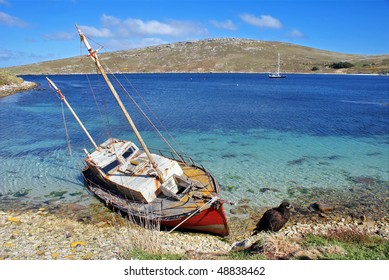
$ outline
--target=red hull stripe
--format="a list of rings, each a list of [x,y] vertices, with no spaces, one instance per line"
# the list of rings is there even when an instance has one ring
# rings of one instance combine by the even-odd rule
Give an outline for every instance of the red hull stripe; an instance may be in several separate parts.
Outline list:
[[[226,218],[224,213],[223,206],[221,206],[217,209],[213,208],[209,208],[192,217],[183,223],[179,228],[188,229],[198,231],[213,233],[217,235],[226,236],[229,234]],[[168,221],[161,221],[161,224],[170,227],[175,227],[186,218],[181,219]]]

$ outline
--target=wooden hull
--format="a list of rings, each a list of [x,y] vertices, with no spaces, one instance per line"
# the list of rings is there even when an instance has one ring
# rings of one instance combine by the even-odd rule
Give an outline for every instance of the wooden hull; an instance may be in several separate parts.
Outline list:
[[[193,216],[180,225],[179,228],[198,232],[205,232],[210,233],[221,236],[227,236],[229,233],[226,218],[223,207],[223,204],[216,207],[212,207],[205,210],[199,212],[199,214]],[[173,228],[180,224],[186,218],[182,218],[174,220],[161,220],[161,225]]]
[[[154,222],[157,221],[164,227],[173,228],[177,227],[178,230],[186,230],[198,232],[209,233],[221,236],[227,236],[229,232],[227,221],[224,211],[223,205],[223,201],[218,200],[208,205],[203,205],[207,207],[202,208],[177,210],[174,214],[170,213],[164,214],[163,211],[157,215],[150,214],[152,211],[147,210],[147,206],[152,209],[152,204],[145,204],[125,198],[111,191],[112,189],[110,185],[93,175],[89,168],[85,168],[83,171],[84,181],[90,191],[107,205],[124,213],[131,216],[131,220],[149,220]],[[157,206],[161,201],[160,201],[155,203]],[[143,209],[140,211],[137,209]]]

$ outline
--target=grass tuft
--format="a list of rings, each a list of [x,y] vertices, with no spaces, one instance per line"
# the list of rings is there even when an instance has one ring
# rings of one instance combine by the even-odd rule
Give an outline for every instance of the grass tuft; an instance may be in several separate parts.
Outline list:
[[[361,232],[353,232],[350,230],[344,230],[331,233],[327,235],[318,235],[308,234],[303,241],[303,245],[307,248],[317,247],[320,248],[332,246],[343,248],[345,252],[334,252],[323,250],[324,251],[320,257],[320,259],[337,260],[389,260],[389,242],[385,239],[373,236],[370,236]]]

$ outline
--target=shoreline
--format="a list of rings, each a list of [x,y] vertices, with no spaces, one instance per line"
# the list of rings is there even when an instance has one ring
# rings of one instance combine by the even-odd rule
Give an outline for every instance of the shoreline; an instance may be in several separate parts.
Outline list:
[[[163,231],[143,228],[128,221],[117,214],[98,207],[99,215],[94,215],[91,211],[96,209],[96,205],[92,209],[77,207],[78,213],[73,216],[54,214],[47,208],[43,207],[35,210],[21,211],[0,211],[0,238],[2,242],[0,246],[0,260],[121,260],[139,258],[134,252],[144,252],[145,256],[140,259],[152,259],[154,255],[171,256],[175,259],[187,260],[200,259],[247,259],[258,257],[263,259],[263,255],[254,254],[250,255],[244,254],[236,256],[237,251],[233,245],[243,241],[255,250],[255,244],[262,244],[261,252],[268,259],[319,259],[323,254],[334,253],[348,255],[341,246],[328,246],[304,247],[305,240],[311,236],[355,234],[372,238],[378,238],[387,243],[389,242],[388,218],[375,221],[368,220],[364,221],[328,220],[324,222],[298,222],[294,219],[290,220],[285,227],[279,233],[261,233],[250,238],[250,232],[245,232],[244,236],[222,238],[208,234],[177,232],[170,233]],[[241,223],[232,222],[230,226],[235,231],[240,227]]]
[[[262,233],[250,238],[256,223],[267,209],[279,205],[262,205],[258,207],[251,205],[251,198],[247,197],[236,202],[236,206],[229,206],[225,208],[231,235],[222,238],[208,234],[175,231],[171,235],[164,231],[145,229],[130,222],[101,203],[92,195],[81,192],[72,196],[74,202],[66,201],[60,194],[40,200],[26,192],[7,193],[0,197],[0,259],[40,259],[44,260],[59,259],[94,259],[98,260],[113,259],[129,259],[134,258],[153,259],[157,256],[164,257],[174,255],[175,259],[302,259],[325,259],[334,254],[341,259],[352,258],[354,247],[363,246],[370,248],[372,242],[381,242],[377,249],[367,249],[373,251],[361,256],[369,259],[382,258],[389,259],[389,205],[387,201],[389,193],[388,182],[373,177],[351,177],[352,184],[346,189],[342,190],[334,188],[308,188],[301,186],[290,188],[284,199],[288,200],[294,207],[291,217],[284,228],[279,233]],[[317,246],[305,245],[324,237],[341,239],[343,235],[359,242],[344,248],[337,242],[326,244],[322,241]],[[255,247],[258,242],[262,244],[258,252],[250,253],[243,247],[243,252],[232,250],[234,244],[247,240],[250,247]],[[319,210],[318,203],[324,204],[328,210]],[[275,190],[263,188],[260,192],[270,192]],[[380,250],[382,246],[387,249],[384,256]],[[138,256],[138,251],[145,252],[143,256]]]
[[[303,189],[295,189],[295,196],[289,198],[294,207],[291,217],[284,228],[276,233],[263,233],[250,237],[255,225],[266,209],[276,206],[250,207],[248,199],[239,201],[237,206],[227,213],[231,235],[223,238],[208,234],[176,231],[170,234],[156,226],[145,228],[131,222],[95,199],[91,199],[90,204],[82,204],[94,196],[80,195],[80,200],[75,203],[66,202],[60,199],[51,200],[41,203],[27,197],[21,198],[2,196],[0,201],[0,259],[38,260],[82,260],[87,259],[102,260],[141,259],[170,258],[185,260],[201,259],[205,260],[214,259],[321,259],[330,254],[336,254],[342,258],[348,258],[347,247],[343,248],[340,242],[333,244],[306,245],[313,239],[327,237],[341,239],[344,235],[358,240],[368,248],[372,239],[385,245],[389,246],[389,219],[386,202],[388,189],[382,185],[373,186],[369,184],[353,190],[353,198],[347,198],[347,194],[341,195],[330,190],[324,194],[315,189],[308,193]],[[320,211],[314,207],[315,201],[320,201],[330,209]],[[243,241],[249,248],[234,248]],[[380,258],[389,259],[389,250]],[[376,191],[382,187],[382,194]]]
[[[113,74],[138,74],[142,75],[153,74],[249,74],[258,75],[256,74],[266,75],[271,72],[219,72],[215,71],[207,72],[179,72],[173,71],[171,72],[113,72]],[[389,76],[388,74],[384,75],[379,73],[356,73],[334,72],[282,72],[282,74],[291,75],[346,75],[369,76]],[[67,75],[71,76],[72,75],[101,75],[94,72],[77,72],[75,73],[55,73],[25,74],[18,74],[21,76],[49,76],[56,75],[60,76]]]
[[[19,84],[15,84],[7,85],[0,86],[0,98],[2,98],[16,93],[33,89],[39,86],[39,84],[34,82],[24,81],[23,82]]]

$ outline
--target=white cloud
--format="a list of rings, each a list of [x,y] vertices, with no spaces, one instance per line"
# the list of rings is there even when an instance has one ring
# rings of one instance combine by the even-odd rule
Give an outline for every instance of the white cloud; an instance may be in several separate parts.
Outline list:
[[[57,33],[45,34],[44,33],[43,37],[49,40],[57,41],[61,41],[72,40],[76,38],[77,38],[77,36],[75,32],[71,33],[67,32],[55,32]]]
[[[20,53],[12,51],[5,49],[0,49],[0,59],[3,60],[9,60],[17,58],[20,56]]]
[[[107,48],[116,49],[128,49],[141,48],[149,46],[158,45],[166,43],[168,43],[158,38],[142,38],[139,40],[131,40],[123,38],[119,39],[112,39],[107,42],[104,44]]]
[[[103,28],[99,29],[94,27],[86,26],[79,26],[80,28],[86,36],[89,36],[99,38],[107,38],[112,37],[114,36],[113,32],[109,29],[107,28]]]
[[[16,17],[10,15],[3,12],[0,12],[0,24],[12,27],[21,27],[23,28],[28,26],[28,24],[22,20]]]
[[[262,28],[268,28],[281,29],[282,27],[282,23],[277,19],[269,15],[262,15],[258,17],[254,15],[245,13],[246,14],[241,14],[240,17],[243,21],[251,25]]]
[[[189,21],[167,20],[162,21],[158,20],[146,20],[131,18],[122,19],[114,16],[103,14],[100,18],[101,26],[89,26],[81,25],[79,26],[83,33],[89,37],[100,38],[100,42],[107,48],[114,49],[123,49],[138,48],[168,43],[172,37],[184,40],[191,39],[197,35],[207,35],[208,31],[205,27],[195,22]],[[58,32],[54,33],[41,35],[46,39],[51,40],[72,40],[76,37],[76,32],[72,33],[64,32]]]
[[[233,31],[237,30],[237,28],[234,23],[230,20],[222,21],[210,20],[210,22],[214,27],[228,30]]]
[[[300,30],[296,29],[293,29],[292,31],[287,34],[287,37],[294,39],[299,39],[307,37],[304,35],[306,34],[303,34]]]
[[[181,28],[176,28],[169,24],[164,23],[154,20],[148,21],[144,21],[140,19],[136,19],[131,18],[124,20],[124,27],[129,29],[129,31],[135,33],[143,35],[165,35],[176,36],[176,35],[181,33],[182,32]]]
[[[104,27],[110,28],[116,35],[124,37],[128,37],[136,35],[141,36],[153,36],[157,35],[177,37],[182,36],[186,36],[194,34],[197,35],[203,35],[208,33],[207,29],[193,22],[189,21],[182,21],[172,20],[164,21],[152,20],[146,21],[141,19],[133,18],[128,18],[123,20],[115,17],[103,14],[100,19]]]
[[[7,5],[5,6],[10,6],[9,2],[5,0],[0,0],[0,4]]]
[[[4,49],[0,49],[0,67],[7,67],[22,64],[34,63],[33,62],[47,59],[52,58],[50,54],[48,55],[42,55],[42,53],[37,54],[33,53]]]
[[[103,14],[100,19],[103,25],[103,26],[108,27],[116,26],[120,24],[121,22],[121,20],[113,16],[111,16]]]

